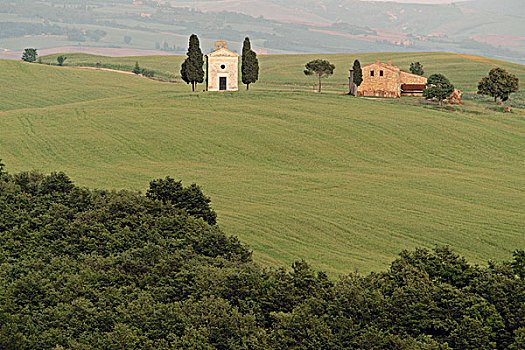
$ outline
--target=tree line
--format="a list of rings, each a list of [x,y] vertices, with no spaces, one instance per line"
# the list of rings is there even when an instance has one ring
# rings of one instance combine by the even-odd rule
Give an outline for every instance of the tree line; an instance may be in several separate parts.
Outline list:
[[[210,200],[197,185],[185,186],[170,177],[153,180],[145,194],[128,191],[93,190],[77,186],[62,171],[45,175],[37,172],[7,173],[0,161],[0,349],[239,349],[380,349],[497,349],[516,350],[525,348],[525,251],[517,250],[508,262],[491,262],[486,266],[472,265],[447,247],[402,251],[387,270],[366,275],[353,272],[334,280],[302,260],[278,269],[264,268],[253,262],[250,250],[236,238],[225,234],[219,227]]]

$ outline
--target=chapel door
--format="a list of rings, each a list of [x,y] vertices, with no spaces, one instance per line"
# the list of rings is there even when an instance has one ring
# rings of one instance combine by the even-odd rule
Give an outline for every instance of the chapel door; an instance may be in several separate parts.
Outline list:
[[[219,88],[219,90],[223,91],[227,90],[227,77],[220,77]]]

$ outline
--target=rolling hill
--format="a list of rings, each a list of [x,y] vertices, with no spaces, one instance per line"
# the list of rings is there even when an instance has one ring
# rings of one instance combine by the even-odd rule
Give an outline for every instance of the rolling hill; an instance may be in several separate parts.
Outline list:
[[[386,63],[390,58],[393,63],[408,72],[411,62],[419,61],[425,66],[425,76],[436,73],[443,73],[448,75],[457,88],[469,93],[475,92],[477,88],[477,82],[493,68],[499,66],[517,74],[523,84],[525,80],[523,65],[478,56],[458,54],[426,52],[420,53],[374,53],[340,54],[277,55],[260,55],[261,75],[256,87],[268,89],[285,89],[295,91],[310,91],[317,78],[303,76],[304,65],[309,61],[317,58],[326,59],[335,64],[336,68],[333,76],[325,80],[323,84],[326,91],[341,93],[348,92],[348,70],[356,58],[363,64],[371,63],[378,59]],[[173,80],[183,83],[180,77],[180,68],[185,56],[116,57],[109,57],[85,54],[65,54],[67,58],[65,65],[69,67],[78,66],[84,66],[93,67],[99,64],[107,67],[131,71],[137,61],[142,67],[155,71],[157,77]],[[61,53],[42,57],[44,63],[56,64],[56,59]],[[523,90],[516,95],[521,98]]]
[[[357,269],[364,272],[385,268],[401,249],[447,243],[473,262],[508,258],[513,250],[525,246],[523,204],[525,111],[516,107],[509,116],[485,101],[468,101],[468,106],[440,109],[412,100],[370,100],[345,97],[346,70],[355,57],[363,61],[389,58],[403,67],[412,60],[422,60],[428,72],[442,71],[463,90],[472,91],[477,81],[494,65],[503,65],[525,81],[525,67],[479,57],[450,54],[421,54],[417,56],[395,53],[382,55],[326,55],[339,67],[325,94],[309,93],[310,81],[302,75],[301,68],[312,56],[261,56],[261,81],[249,92],[219,94],[191,93],[185,84],[168,84],[122,74],[0,60],[0,154],[11,172],[35,169],[44,171],[65,170],[77,184],[93,187],[145,190],[150,180],[168,175],[183,180],[185,184],[196,182],[209,194],[219,215],[219,223],[227,233],[237,235],[254,249],[256,259],[268,265],[278,265],[302,258],[335,275]],[[143,59],[141,65],[177,75],[179,57],[155,57]],[[123,65],[133,64],[137,58],[108,58],[88,56],[70,56],[69,64],[106,61]]]

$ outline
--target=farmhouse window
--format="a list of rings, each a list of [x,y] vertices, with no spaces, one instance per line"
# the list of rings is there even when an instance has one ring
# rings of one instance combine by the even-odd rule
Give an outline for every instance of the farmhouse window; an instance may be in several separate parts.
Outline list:
[[[370,76],[373,77],[374,77],[374,70],[371,70],[370,72]]]
[[[383,70],[380,71],[380,76],[382,77],[384,74]]]

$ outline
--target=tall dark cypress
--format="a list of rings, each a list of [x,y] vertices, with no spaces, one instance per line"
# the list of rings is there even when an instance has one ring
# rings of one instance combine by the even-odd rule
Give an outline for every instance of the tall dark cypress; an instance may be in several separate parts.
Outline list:
[[[189,46],[186,59],[183,63],[181,67],[181,76],[184,81],[188,84],[192,83],[192,90],[196,92],[197,83],[203,83],[204,79],[204,68],[203,70],[204,61],[203,54],[200,47],[200,43],[196,34],[191,34],[189,41]]]
[[[354,84],[358,87],[362,84],[363,80],[363,76],[361,66],[359,60],[356,59],[354,62],[353,67],[353,80]]]
[[[247,36],[244,41],[242,53],[242,64],[241,68],[242,74],[242,81],[247,87],[248,91],[250,84],[254,83],[258,80],[259,74],[259,65],[256,53],[251,49],[250,39]]]

